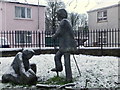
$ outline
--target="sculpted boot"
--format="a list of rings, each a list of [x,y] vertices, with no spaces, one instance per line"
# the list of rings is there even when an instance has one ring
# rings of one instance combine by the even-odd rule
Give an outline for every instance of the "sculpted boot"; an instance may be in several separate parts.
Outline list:
[[[58,69],[54,68],[52,69],[51,70],[51,71],[56,72],[60,72],[64,69]]]

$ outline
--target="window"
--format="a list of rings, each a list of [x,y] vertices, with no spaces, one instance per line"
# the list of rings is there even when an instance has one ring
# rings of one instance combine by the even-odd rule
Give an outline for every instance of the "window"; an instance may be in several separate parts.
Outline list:
[[[97,22],[107,21],[107,11],[105,10],[106,11],[101,11],[97,12]]]
[[[31,18],[31,8],[21,7],[15,6],[15,17],[18,18]]]
[[[23,43],[21,44],[26,43],[32,43],[32,32],[30,31],[15,31],[15,42],[18,43]]]

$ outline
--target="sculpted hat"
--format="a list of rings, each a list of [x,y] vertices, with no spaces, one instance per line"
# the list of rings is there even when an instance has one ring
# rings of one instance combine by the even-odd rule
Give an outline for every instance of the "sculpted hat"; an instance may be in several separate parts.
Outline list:
[[[34,50],[30,49],[24,49],[22,52],[24,57],[25,57],[29,59],[35,54]]]
[[[64,18],[67,18],[67,11],[64,9],[59,9],[57,12],[58,15]]]

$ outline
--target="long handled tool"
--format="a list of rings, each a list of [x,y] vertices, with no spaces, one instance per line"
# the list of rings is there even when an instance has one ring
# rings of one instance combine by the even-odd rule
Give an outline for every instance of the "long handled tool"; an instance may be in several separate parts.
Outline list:
[[[73,53],[73,57],[77,68],[80,76],[81,76],[81,73],[76,60],[74,55]]]

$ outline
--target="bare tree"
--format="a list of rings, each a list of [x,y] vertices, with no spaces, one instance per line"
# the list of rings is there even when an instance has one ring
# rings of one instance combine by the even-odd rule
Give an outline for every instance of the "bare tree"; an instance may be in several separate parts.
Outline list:
[[[50,1],[52,0],[48,0],[47,2],[48,6],[46,12],[45,16],[46,14],[46,30],[49,30],[55,32],[57,25],[57,18],[56,14],[57,10],[61,8],[65,8],[65,4],[63,2],[56,0],[52,1],[54,0]]]
[[[69,19],[73,28],[73,30],[76,30],[79,24],[79,20],[80,16],[78,13],[70,13],[69,15]]]
[[[83,29],[87,27],[87,21],[88,23],[87,15],[85,14],[71,13],[69,15],[69,19],[73,28],[73,30],[78,30],[79,27],[82,27]]]
[[[87,24],[88,18],[87,20],[87,15],[85,14],[80,14],[80,19],[79,17],[80,22],[79,20],[80,24],[80,27],[85,27]]]
[[[56,0],[47,0],[48,8],[47,6],[46,15],[46,30],[49,31],[53,31],[53,33],[54,33],[56,29],[58,24],[56,15],[56,11],[61,8],[65,8],[65,4],[63,2]],[[79,26],[80,27],[85,27],[87,24],[87,15],[85,14],[72,13],[74,12],[70,13],[69,14],[69,19],[74,30],[77,30]],[[73,0],[69,3],[70,6],[70,4]],[[77,2],[77,0],[76,0],[76,4]]]

